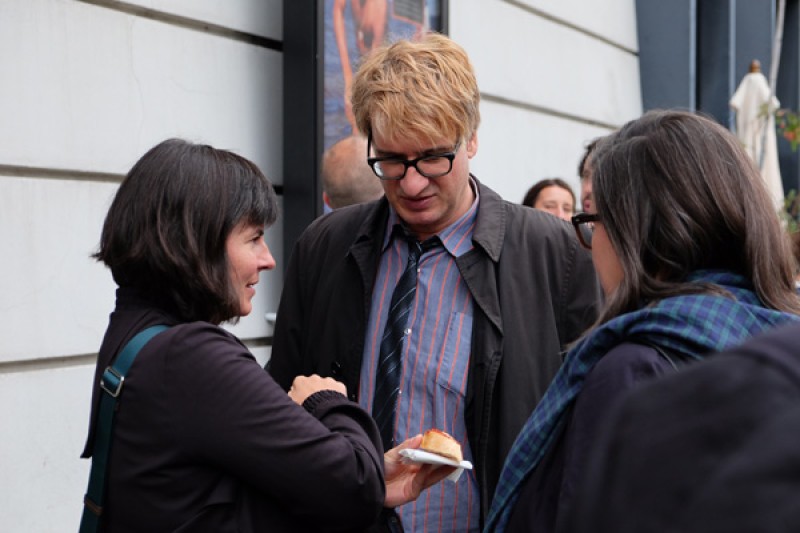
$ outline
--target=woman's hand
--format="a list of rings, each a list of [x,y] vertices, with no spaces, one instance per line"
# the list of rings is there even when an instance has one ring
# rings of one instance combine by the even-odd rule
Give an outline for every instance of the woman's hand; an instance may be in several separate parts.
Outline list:
[[[455,467],[443,465],[412,463],[404,463],[398,451],[406,448],[415,449],[420,446],[422,439],[421,434],[407,440],[384,454],[386,491],[385,507],[395,507],[416,500],[422,491],[439,482],[456,470]]]
[[[340,393],[346,396],[347,392],[344,384],[331,378],[324,378],[315,374],[310,376],[297,376],[288,392],[289,397],[298,404],[302,405],[305,400],[313,394],[322,390],[332,390]]]

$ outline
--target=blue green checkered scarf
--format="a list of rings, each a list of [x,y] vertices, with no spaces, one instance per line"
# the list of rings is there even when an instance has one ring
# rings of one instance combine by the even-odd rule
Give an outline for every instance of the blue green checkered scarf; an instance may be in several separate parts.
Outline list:
[[[701,359],[705,353],[715,352],[740,344],[755,334],[790,320],[798,320],[798,316],[765,308],[751,289],[751,284],[741,276],[719,271],[698,271],[689,277],[690,281],[713,283],[729,291],[736,299],[710,294],[683,295],[662,300],[653,305],[615,318],[597,328],[573,347],[536,408],[520,432],[507,457],[494,495],[484,532],[503,532],[524,480],[534,469],[551,445],[565,412],[580,392],[586,377],[597,362],[614,347],[626,341],[638,340],[659,346],[691,358]]]

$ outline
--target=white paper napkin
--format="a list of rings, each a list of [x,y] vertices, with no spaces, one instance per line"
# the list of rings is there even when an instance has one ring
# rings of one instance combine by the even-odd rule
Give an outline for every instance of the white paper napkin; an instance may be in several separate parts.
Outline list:
[[[457,467],[455,471],[446,478],[454,482],[458,481],[465,468],[470,470],[474,467],[470,462],[465,460],[460,462],[455,461],[427,451],[416,449],[404,449],[399,451],[400,454],[406,461],[411,462],[446,465]]]

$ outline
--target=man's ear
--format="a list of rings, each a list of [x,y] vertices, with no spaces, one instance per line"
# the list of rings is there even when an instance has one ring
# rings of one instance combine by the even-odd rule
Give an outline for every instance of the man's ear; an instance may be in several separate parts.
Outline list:
[[[478,145],[478,141],[477,132],[474,132],[471,137],[466,144],[466,149],[467,155],[470,159],[477,153]]]

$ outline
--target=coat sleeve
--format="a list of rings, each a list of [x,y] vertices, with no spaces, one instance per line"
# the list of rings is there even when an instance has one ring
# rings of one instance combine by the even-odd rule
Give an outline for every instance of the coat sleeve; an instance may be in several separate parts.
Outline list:
[[[590,254],[579,245],[576,238],[572,238],[569,243],[568,253],[569,263],[566,267],[569,272],[565,285],[562,290],[561,320],[562,326],[560,330],[562,349],[566,349],[567,345],[580,337],[595,321],[599,312],[599,307],[603,301],[602,293]]]
[[[176,346],[168,365],[172,398],[169,404],[177,406],[173,418],[174,436],[191,461],[209,465],[231,475],[306,523],[330,523],[351,528],[365,527],[373,522],[381,511],[385,497],[382,450],[376,426],[369,415],[342,395],[330,391],[314,394],[308,410],[294,403],[270,376],[261,370],[246,348],[224,332],[213,329],[201,335],[194,334],[175,339]]]

